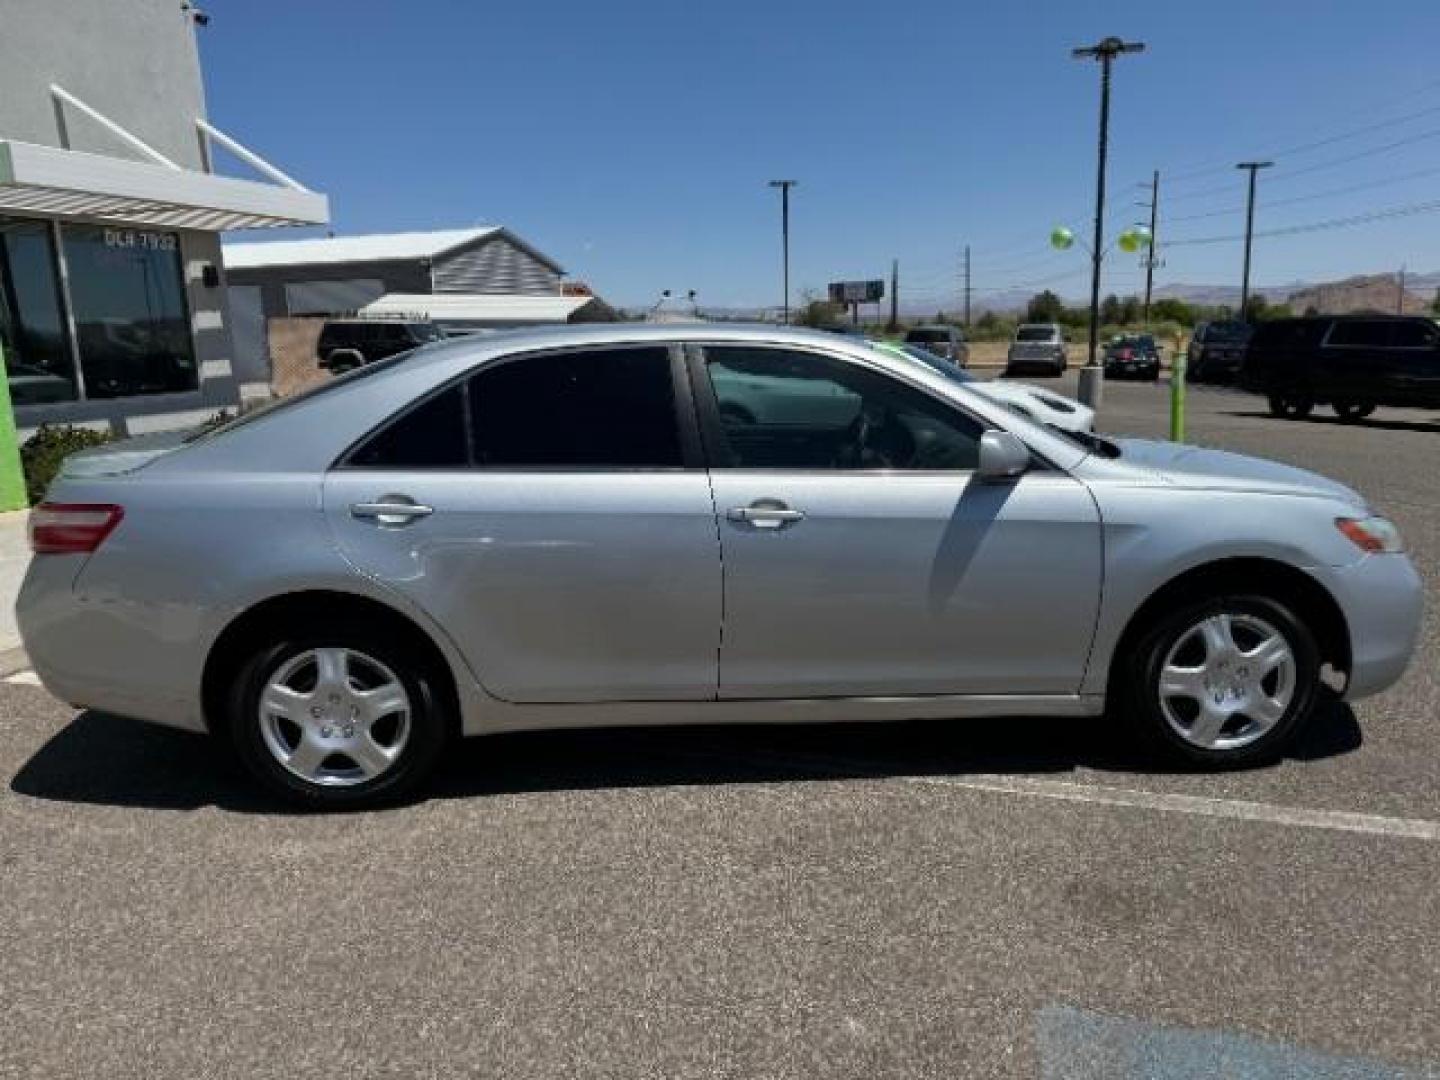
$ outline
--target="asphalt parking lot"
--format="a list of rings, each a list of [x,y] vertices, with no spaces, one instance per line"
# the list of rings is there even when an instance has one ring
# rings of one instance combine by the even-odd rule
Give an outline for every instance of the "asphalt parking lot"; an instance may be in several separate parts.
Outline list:
[[[458,749],[422,802],[376,814],[300,817],[260,800],[229,762],[201,738],[71,711],[27,683],[0,682],[0,1076],[484,1075],[497,1077],[1440,1076],[1440,668],[1440,415],[1383,410],[1362,425],[1270,420],[1254,397],[1194,387],[1191,439],[1312,467],[1354,485],[1401,525],[1432,594],[1420,655],[1402,684],[1383,697],[1326,712],[1294,758],[1275,768],[1213,777],[1143,772],[1102,722],[1019,720],[907,725],[546,734],[473,741]],[[1155,435],[1166,430],[1165,384],[1109,384],[1101,421],[1107,431]]]

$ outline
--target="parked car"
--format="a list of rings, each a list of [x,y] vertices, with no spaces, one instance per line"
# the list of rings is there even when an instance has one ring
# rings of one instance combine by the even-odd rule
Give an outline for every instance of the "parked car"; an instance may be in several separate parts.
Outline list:
[[[968,366],[969,353],[968,344],[962,330],[958,326],[942,325],[916,326],[907,332],[904,340],[906,344],[920,347],[950,361],[957,366],[963,368]]]
[[[1221,321],[1197,324],[1187,348],[1186,365],[1186,381],[1200,383],[1228,383],[1234,381],[1243,359],[1252,328],[1242,322]]]
[[[1058,375],[1063,374],[1068,366],[1067,341],[1063,330],[1059,324],[1022,324],[1017,328],[1015,337],[1008,350],[1005,377],[1027,371]]]
[[[1271,412],[1277,417],[1301,418],[1309,415],[1317,404],[1329,405],[1342,420],[1355,421],[1371,414],[1377,406],[1440,408],[1440,326],[1429,317],[1350,316],[1283,319],[1261,324],[1249,343],[1241,376],[1242,386],[1267,396]]]
[[[339,373],[383,359],[441,339],[444,335],[435,323],[427,321],[411,321],[354,318],[350,319],[333,319],[326,322],[317,341],[316,353],[319,367]]]
[[[906,356],[1005,405],[1016,412],[1044,423],[1070,432],[1089,432],[1093,430],[1094,411],[1081,403],[1046,389],[1008,380],[983,380],[968,371],[962,370],[925,349],[910,345],[898,346],[883,344],[878,347]]]
[[[1020,415],[969,385],[856,340],[774,327],[615,325],[537,329],[438,344],[358,370],[199,435],[116,444],[72,457],[30,519],[34,553],[16,607],[25,648],[42,683],[72,705],[213,734],[273,790],[309,806],[355,807],[394,798],[419,784],[454,736],[574,725],[1021,716],[1122,717],[1145,743],[1192,767],[1227,767],[1272,759],[1292,744],[1323,696],[1326,664],[1350,701],[1381,691],[1399,678],[1417,642],[1422,588],[1395,529],[1348,487],[1296,468],[1193,446],[1063,433]],[[718,397],[726,381],[750,380],[791,401],[820,398],[783,384],[820,384],[847,409],[795,410],[749,424],[726,418]]]
[[[1103,359],[1104,372],[1107,378],[1132,378],[1158,381],[1161,367],[1160,349],[1152,334],[1122,334],[1116,336],[1105,348]]]

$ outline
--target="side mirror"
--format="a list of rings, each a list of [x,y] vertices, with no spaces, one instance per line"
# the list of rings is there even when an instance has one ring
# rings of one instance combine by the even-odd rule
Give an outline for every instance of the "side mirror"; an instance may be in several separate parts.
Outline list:
[[[1031,462],[1031,455],[1027,446],[1014,434],[1001,430],[991,430],[983,433],[980,441],[978,466],[976,474],[982,482],[1002,482],[1016,479],[1029,469]]]

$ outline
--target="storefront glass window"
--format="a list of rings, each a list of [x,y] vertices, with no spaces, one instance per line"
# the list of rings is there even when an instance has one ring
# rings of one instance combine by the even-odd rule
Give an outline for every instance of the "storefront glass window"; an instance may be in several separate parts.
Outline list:
[[[48,223],[21,219],[0,218],[0,344],[3,348],[12,404],[22,406],[74,400],[77,395],[61,304],[52,235]]]
[[[198,387],[198,373],[193,349],[183,282],[180,248],[176,234],[114,227],[69,225],[61,226],[72,306],[87,397],[102,398],[192,390]]]

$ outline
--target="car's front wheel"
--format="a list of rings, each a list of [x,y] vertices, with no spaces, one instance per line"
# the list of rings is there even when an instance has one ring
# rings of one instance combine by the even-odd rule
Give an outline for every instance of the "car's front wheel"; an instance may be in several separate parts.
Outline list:
[[[1314,400],[1295,392],[1277,392],[1269,395],[1268,402],[1271,414],[1277,418],[1290,419],[1304,419],[1310,415],[1314,407]]]
[[[1261,595],[1239,594],[1191,604],[1158,620],[1123,659],[1119,672],[1126,713],[1142,740],[1172,762],[1214,768],[1240,767],[1271,762],[1287,747],[1311,716],[1321,687],[1319,651],[1313,633],[1285,605]]]
[[[293,802],[317,808],[363,808],[391,801],[412,789],[431,770],[446,740],[445,695],[441,692],[442,676],[421,653],[381,629],[352,624],[340,629],[306,628],[255,646],[239,670],[229,697],[230,732],[236,748],[246,767],[275,793]]]

